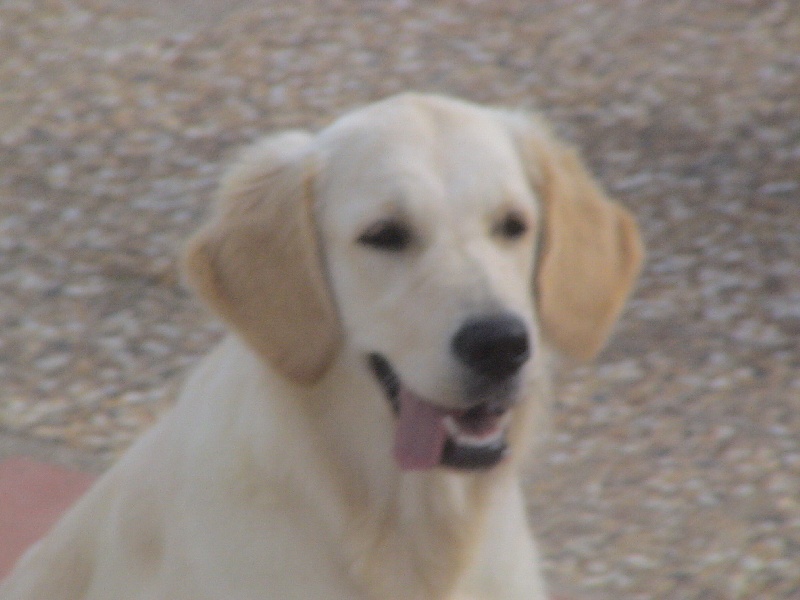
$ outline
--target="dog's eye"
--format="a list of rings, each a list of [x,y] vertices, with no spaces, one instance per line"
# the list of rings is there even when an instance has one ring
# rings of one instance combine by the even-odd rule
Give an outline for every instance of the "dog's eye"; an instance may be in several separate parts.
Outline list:
[[[370,227],[358,238],[358,242],[363,245],[369,246],[377,249],[396,252],[404,249],[411,243],[413,235],[407,226],[397,221],[389,220],[385,220],[376,223]]]
[[[507,239],[513,240],[521,237],[527,232],[528,228],[527,222],[522,215],[513,212],[506,215],[498,224],[496,228],[496,233]]]

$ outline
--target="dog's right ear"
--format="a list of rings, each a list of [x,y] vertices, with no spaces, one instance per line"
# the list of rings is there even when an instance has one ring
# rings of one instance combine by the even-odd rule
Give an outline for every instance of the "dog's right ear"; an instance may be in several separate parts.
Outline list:
[[[218,210],[210,222],[190,239],[185,255],[184,266],[189,281],[201,298],[253,348],[288,378],[301,383],[312,383],[321,377],[335,354],[340,340],[340,325],[324,274],[313,213],[313,162],[310,151],[312,137],[305,132],[291,131],[270,137],[247,149],[223,179]]]

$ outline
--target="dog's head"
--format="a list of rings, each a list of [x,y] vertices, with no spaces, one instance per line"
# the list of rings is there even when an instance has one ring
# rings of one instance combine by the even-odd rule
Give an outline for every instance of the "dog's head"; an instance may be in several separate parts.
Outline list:
[[[524,387],[529,361],[544,344],[575,358],[590,359],[603,345],[638,272],[643,249],[632,216],[601,193],[572,150],[557,142],[535,118],[431,96],[404,95],[353,112],[316,135],[296,131],[275,135],[250,148],[224,180],[217,215],[190,241],[186,261],[189,277],[201,296],[267,361],[287,378],[311,385],[321,378],[343,344],[360,355],[383,388],[396,419],[395,455],[402,468],[430,468],[441,464],[461,468],[489,467],[503,459],[508,418]]]

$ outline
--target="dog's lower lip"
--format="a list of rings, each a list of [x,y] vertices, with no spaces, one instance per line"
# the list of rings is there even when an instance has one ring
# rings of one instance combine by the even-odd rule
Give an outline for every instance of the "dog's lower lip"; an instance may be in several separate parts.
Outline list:
[[[504,438],[493,444],[477,447],[458,444],[451,439],[446,442],[442,458],[442,466],[463,470],[479,470],[488,469],[495,466],[501,462],[508,456],[509,450]]]

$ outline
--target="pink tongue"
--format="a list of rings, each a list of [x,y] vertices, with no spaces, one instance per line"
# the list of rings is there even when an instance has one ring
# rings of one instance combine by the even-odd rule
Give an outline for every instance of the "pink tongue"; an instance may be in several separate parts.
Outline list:
[[[444,421],[447,411],[436,407],[422,400],[405,389],[401,389],[399,396],[400,411],[395,434],[394,456],[402,470],[418,470],[434,468],[440,464],[443,450],[447,437]]]

